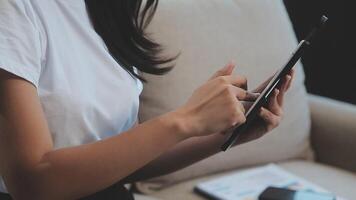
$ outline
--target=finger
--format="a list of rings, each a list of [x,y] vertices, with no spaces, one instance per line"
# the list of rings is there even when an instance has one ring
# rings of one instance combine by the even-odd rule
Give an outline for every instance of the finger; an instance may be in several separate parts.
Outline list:
[[[214,73],[214,75],[208,80],[211,80],[216,78],[220,76],[224,76],[231,75],[236,65],[233,61],[231,61],[221,69]]]
[[[273,128],[277,127],[280,122],[280,117],[274,114],[268,110],[266,108],[262,107],[259,113],[259,115],[266,124],[268,131],[272,129]]]
[[[282,115],[282,111],[279,100],[278,99],[279,95],[280,97],[280,90],[276,89],[273,92],[273,94],[269,101],[268,108],[272,113],[278,116],[281,116]]]
[[[254,102],[249,101],[251,102],[245,101],[240,102],[242,103],[246,111],[248,111],[250,109]]]
[[[243,116],[246,112],[245,107],[243,105],[239,100],[238,102],[238,108],[239,106],[241,113],[242,111]]]
[[[217,78],[218,82],[219,80],[221,84],[230,84],[243,89],[246,90],[247,90],[247,78],[243,76],[239,75],[234,75],[232,76],[221,76]]]
[[[287,88],[287,90],[289,90],[295,77],[295,75],[296,73],[294,69],[293,68],[290,74],[291,78],[291,80],[288,85]]]
[[[292,80],[292,76],[291,75],[287,75],[286,80],[287,78],[287,82],[286,85],[284,89],[284,91],[286,91],[290,88]]]
[[[293,67],[289,72],[288,74],[292,76],[293,78],[295,74],[295,69]]]
[[[230,88],[233,92],[233,93],[237,98],[240,101],[253,102],[258,98],[260,94],[258,93],[254,93],[250,92],[238,87],[231,85]]]
[[[234,101],[233,107],[229,108],[232,109],[233,113],[233,121],[231,122],[231,126],[234,126],[239,123],[240,124],[245,122],[246,120],[245,114],[245,110],[243,106],[240,101],[239,101],[235,99],[234,98],[235,103]]]
[[[260,94],[261,93],[255,93],[247,91],[245,99],[242,101],[249,102],[254,102],[259,98]]]
[[[287,77],[291,77],[289,82],[288,82],[286,86],[286,90],[288,90],[289,89],[291,85],[291,81],[294,79],[295,73],[295,69],[291,69],[286,76]]]
[[[287,75],[283,80],[283,82],[280,89],[280,94],[278,96],[278,104],[281,106],[283,106],[284,101],[284,97],[286,92],[288,89],[288,85],[290,84],[292,77],[289,75]]]
[[[286,76],[285,74],[285,76],[281,78],[280,82],[278,83],[278,87],[276,87],[282,91],[285,90],[291,76],[287,74]]]

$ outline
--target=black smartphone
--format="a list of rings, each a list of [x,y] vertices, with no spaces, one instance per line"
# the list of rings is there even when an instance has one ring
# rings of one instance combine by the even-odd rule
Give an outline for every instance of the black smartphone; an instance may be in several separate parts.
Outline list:
[[[236,141],[239,135],[243,133],[255,119],[258,115],[260,109],[268,103],[268,100],[271,94],[281,81],[290,71],[296,64],[303,54],[306,48],[310,45],[312,40],[317,34],[324,26],[328,20],[327,16],[322,16],[320,21],[317,25],[306,38],[300,42],[297,48],[288,61],[286,65],[279,70],[274,76],[266,87],[261,93],[258,99],[257,99],[246,113],[246,121],[244,124],[236,126],[231,129],[231,134],[227,141],[222,145],[221,150],[225,151],[233,145]]]
[[[335,200],[337,199],[333,196],[328,194],[323,194],[306,191],[297,191],[283,188],[269,187],[268,188],[264,190],[258,198],[258,200]]]

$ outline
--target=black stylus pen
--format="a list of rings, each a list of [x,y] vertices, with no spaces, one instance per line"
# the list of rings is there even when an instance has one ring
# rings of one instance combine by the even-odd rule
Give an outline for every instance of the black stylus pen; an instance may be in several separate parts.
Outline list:
[[[270,95],[278,85],[281,79],[287,75],[288,73],[295,65],[302,56],[306,49],[311,43],[317,34],[324,26],[328,20],[327,16],[322,16],[320,21],[318,24],[305,39],[300,42],[296,50],[291,57],[285,66],[273,77],[271,81],[266,87],[259,97],[254,103],[246,114],[246,122],[243,124],[236,127],[231,128],[232,133],[226,142],[222,146],[220,150],[225,151],[233,145],[241,134],[243,134],[246,130],[257,117],[260,109],[267,104]]]

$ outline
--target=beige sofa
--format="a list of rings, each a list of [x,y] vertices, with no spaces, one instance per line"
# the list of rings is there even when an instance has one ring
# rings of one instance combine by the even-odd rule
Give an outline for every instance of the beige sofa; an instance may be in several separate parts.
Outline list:
[[[174,70],[163,78],[144,74],[148,82],[145,86],[141,99],[140,120],[143,121],[176,108],[184,103],[194,89],[208,79],[211,74],[232,58],[239,64],[235,72],[248,77],[250,89],[254,87],[267,78],[284,63],[297,44],[292,27],[282,1],[278,0],[162,0],[159,5],[158,12],[150,27],[154,37],[165,45],[168,53],[181,53]],[[187,168],[171,174],[143,182],[137,183],[137,188],[146,195],[137,196],[137,199],[171,199],[198,200],[203,198],[193,193],[193,186],[202,181],[253,166],[261,165],[273,162],[293,173],[322,186],[336,194],[347,199],[356,199],[356,157],[354,153],[356,149],[356,107],[345,103],[307,94],[304,85],[304,73],[300,62],[297,67],[297,75],[292,87],[286,97],[284,120],[278,128],[259,140],[245,144],[197,163]]]

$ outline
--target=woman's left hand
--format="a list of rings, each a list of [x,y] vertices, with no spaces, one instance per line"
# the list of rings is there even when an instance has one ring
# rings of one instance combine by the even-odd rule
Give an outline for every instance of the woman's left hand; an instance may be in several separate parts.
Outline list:
[[[270,98],[267,107],[262,107],[259,113],[259,118],[256,119],[247,130],[247,131],[241,134],[237,140],[236,144],[240,144],[244,143],[260,138],[268,132],[277,127],[280,123],[282,119],[283,115],[283,108],[284,96],[286,92],[290,87],[295,74],[294,70],[290,70],[292,71],[287,75],[285,77],[282,81],[283,81],[278,88],[273,91],[273,95]],[[252,92],[261,93],[265,87],[266,87],[270,80],[269,79]],[[248,110],[248,103],[246,103],[246,110]]]

